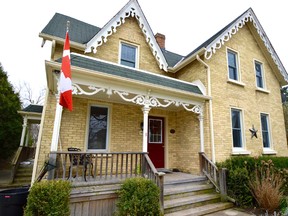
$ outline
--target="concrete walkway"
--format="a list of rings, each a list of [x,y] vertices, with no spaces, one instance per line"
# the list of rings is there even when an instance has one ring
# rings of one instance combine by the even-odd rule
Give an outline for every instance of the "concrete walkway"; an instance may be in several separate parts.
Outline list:
[[[241,210],[235,208],[233,209],[229,209],[213,213],[205,215],[208,216],[250,216],[255,214],[250,213],[252,214],[244,212]]]

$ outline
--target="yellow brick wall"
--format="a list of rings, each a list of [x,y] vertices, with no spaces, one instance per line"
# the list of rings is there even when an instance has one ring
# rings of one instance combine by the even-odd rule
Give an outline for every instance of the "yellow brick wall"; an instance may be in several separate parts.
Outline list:
[[[270,66],[259,48],[248,27],[244,26],[236,35],[233,35],[231,39],[213,56],[211,60],[207,61],[211,68],[212,95],[213,101],[214,125],[216,160],[219,161],[223,160],[230,156],[232,152],[232,137],[230,112],[231,107],[242,109],[243,115],[246,150],[251,151],[251,155],[262,155],[262,137],[261,130],[260,113],[269,113],[272,136],[272,141],[273,149],[277,151],[280,157],[288,154],[285,136],[285,132],[283,112],[280,93],[280,86]],[[228,83],[228,73],[226,55],[226,47],[238,52],[241,80],[244,86]],[[256,90],[256,86],[254,66],[254,59],[263,63],[267,89],[270,93],[264,93]],[[253,124],[258,131],[258,139],[255,138],[251,139],[251,134],[249,130]]]

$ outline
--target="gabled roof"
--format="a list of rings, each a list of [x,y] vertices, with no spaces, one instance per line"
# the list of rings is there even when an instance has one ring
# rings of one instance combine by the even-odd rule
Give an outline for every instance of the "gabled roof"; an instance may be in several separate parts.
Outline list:
[[[250,8],[242,14],[222,29],[211,37],[182,59],[182,60],[176,64],[179,65],[186,60],[193,56],[197,55],[198,52],[204,48],[205,50],[204,57],[209,60],[217,50],[221,48],[224,43],[230,40],[231,37],[235,34],[248,22],[252,22],[256,30],[272,58],[286,82],[288,82],[288,75],[278,56],[260,23],[252,9]]]
[[[129,17],[135,17],[139,24],[139,27],[142,31],[146,38],[146,42],[147,42],[153,54],[159,65],[160,69],[167,71],[168,65],[164,56],[158,44],[150,27],[137,0],[130,0],[107,24],[88,42],[86,48],[85,52],[89,52],[93,51],[95,54],[97,51],[97,47],[100,46],[107,41],[109,36],[116,32],[118,27],[125,23],[125,19]]]
[[[70,21],[69,34],[70,40],[81,44],[86,44],[96,33],[100,31],[100,28],[81,21],[71,17],[62,14],[56,13],[55,14],[49,22],[41,32],[41,34],[45,34],[65,39],[66,29],[66,25],[67,21]]]
[[[31,104],[29,105],[20,111],[27,112],[42,113],[43,109],[43,106],[41,105]]]
[[[78,54],[74,53],[71,53],[71,66],[74,66],[91,70],[127,79],[132,80],[138,82],[146,83],[173,89],[177,90],[184,91],[202,96],[203,94],[199,87],[195,84],[179,80],[165,76],[151,73],[133,68],[128,67],[121,65],[112,63]],[[62,63],[62,57],[55,62]],[[138,73],[141,72],[141,75]]]

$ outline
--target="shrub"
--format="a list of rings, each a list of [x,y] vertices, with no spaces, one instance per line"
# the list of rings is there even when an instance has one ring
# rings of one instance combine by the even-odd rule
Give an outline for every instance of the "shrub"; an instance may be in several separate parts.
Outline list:
[[[233,170],[229,170],[228,176],[229,180],[227,183],[228,193],[228,195],[236,200],[237,204],[243,207],[253,206],[253,197],[249,189],[248,180],[249,182],[249,174],[247,170],[248,169],[236,167],[238,168]]]
[[[70,211],[69,206],[70,200],[71,184],[69,181],[57,180],[52,180],[50,181],[45,181],[34,183],[30,190],[27,200],[27,204],[25,208],[24,215],[27,216],[41,215],[42,216],[66,216],[70,215]]]
[[[133,178],[125,180],[120,189],[117,193],[118,193],[119,198],[117,202],[117,215],[124,216],[128,215],[135,216],[144,216],[151,215],[155,216],[160,215],[160,206],[159,199],[160,191],[156,184],[154,184],[151,180],[139,177]]]
[[[249,185],[251,189],[251,191],[260,208],[264,209],[269,212],[267,213],[272,213],[279,208],[284,197],[283,198],[283,193],[281,190],[283,183],[283,179],[280,173],[275,172],[273,168],[273,164],[271,159],[266,162],[265,161],[261,161],[261,165],[260,167],[256,167],[255,172],[255,176],[249,180]]]
[[[280,190],[283,191],[283,195],[286,196],[288,195],[288,157],[263,156],[259,157],[241,156],[234,156],[222,162],[215,164],[220,168],[224,168],[224,167],[228,169],[227,183],[228,191],[228,196],[234,198],[238,204],[242,207],[252,207],[257,202],[253,196],[249,187],[249,179],[255,180],[255,170],[260,168],[264,160],[266,164],[270,159],[274,165],[272,170],[275,174],[279,173],[283,179],[283,183]],[[280,206],[284,208],[287,206],[287,202],[283,199]]]

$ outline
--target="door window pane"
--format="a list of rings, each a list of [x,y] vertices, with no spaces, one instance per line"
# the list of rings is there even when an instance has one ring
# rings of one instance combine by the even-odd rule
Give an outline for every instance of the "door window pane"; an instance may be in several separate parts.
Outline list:
[[[149,119],[149,143],[162,143],[162,120],[158,119]]]
[[[107,123],[108,117],[108,108],[106,107],[100,107],[92,106],[90,112],[89,127],[88,148],[89,149],[99,150],[103,150],[107,149],[107,129],[108,121]]]

